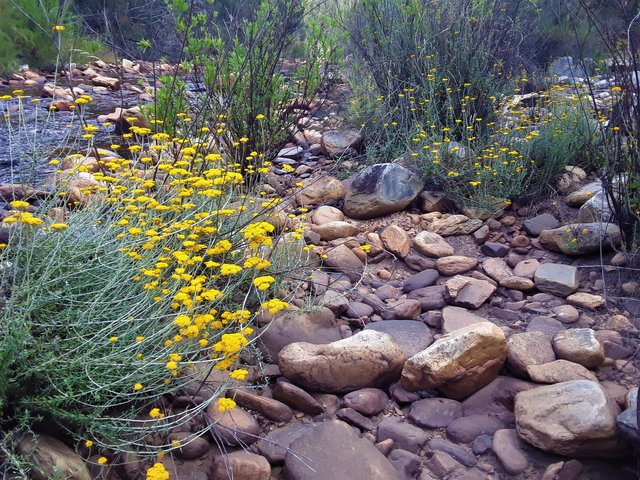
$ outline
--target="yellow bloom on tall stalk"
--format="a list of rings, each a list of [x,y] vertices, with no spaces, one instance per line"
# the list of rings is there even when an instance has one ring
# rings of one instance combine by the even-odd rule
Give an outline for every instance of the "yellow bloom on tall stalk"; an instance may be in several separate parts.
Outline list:
[[[236,407],[236,403],[233,399],[225,398],[220,398],[218,401],[218,409],[221,413],[226,411],[231,410]]]
[[[158,462],[148,469],[146,473],[146,480],[169,480],[171,475],[167,471],[163,464]]]
[[[63,25],[54,25],[52,28],[52,30],[60,32],[66,30],[66,27]]]

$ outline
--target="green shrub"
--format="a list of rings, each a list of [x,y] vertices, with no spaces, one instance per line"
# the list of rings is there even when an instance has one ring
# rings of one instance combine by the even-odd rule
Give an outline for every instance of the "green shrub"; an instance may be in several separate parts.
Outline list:
[[[0,71],[9,72],[16,68],[19,64],[26,63],[32,67],[41,68],[52,68],[56,66],[59,53],[65,61],[71,51],[86,51],[90,53],[100,49],[101,45],[80,35],[79,18],[70,13],[70,2],[54,0],[9,0],[0,3]],[[53,30],[57,26],[63,26],[66,30]]]

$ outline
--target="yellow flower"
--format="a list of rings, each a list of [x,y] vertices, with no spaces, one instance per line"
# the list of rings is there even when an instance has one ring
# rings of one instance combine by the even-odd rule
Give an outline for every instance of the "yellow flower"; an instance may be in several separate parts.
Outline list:
[[[55,25],[51,28],[55,31],[63,31],[67,28],[65,26],[61,25]]]
[[[54,230],[62,230],[67,228],[69,226],[65,223],[55,223],[50,225],[50,228]]]
[[[169,480],[170,476],[169,471],[168,473],[163,464],[158,462],[148,469],[146,473],[146,480]],[[160,455],[157,456],[160,458]]]
[[[29,203],[25,201],[16,200],[11,202],[10,203],[10,207],[11,205],[12,209],[19,210],[25,210],[30,207]]]
[[[110,343],[114,343],[118,341],[118,337],[117,336],[113,336],[108,339],[108,340]]]
[[[236,407],[236,403],[233,399],[225,398],[220,398],[218,401],[218,408],[219,412],[224,412],[232,409]]]
[[[133,387],[134,391],[138,391],[142,389],[143,389],[143,385],[139,383],[135,383]]]
[[[275,278],[272,276],[259,276],[261,277],[256,277],[253,281],[253,285],[259,290],[263,291],[268,289],[271,285],[271,284],[275,282]]]
[[[164,415],[160,410],[160,409],[156,407],[157,408],[152,408],[149,413],[149,415],[150,417],[155,419],[158,418],[163,418],[164,416]]]
[[[108,461],[106,457],[102,456],[97,461],[97,462],[99,465],[103,465],[107,463],[107,461]]]
[[[220,274],[224,276],[230,276],[235,275],[241,272],[242,271],[242,267],[238,265],[228,264],[222,264],[220,268]]]
[[[258,114],[257,116],[256,114],[256,119],[259,120],[261,120],[265,118],[265,115],[263,114]]]
[[[281,300],[275,298],[261,304],[262,308],[268,310],[270,314],[274,315],[280,311],[288,308],[289,304]]]
[[[365,245],[361,245],[359,248],[366,253],[369,253],[371,251],[372,247],[372,245],[366,244]]]
[[[90,448],[92,445],[93,447],[93,441],[89,440],[86,440],[84,443],[85,447]]]
[[[243,381],[249,372],[247,370],[243,369],[237,369],[235,370],[230,372],[229,375],[232,378],[238,380]]]

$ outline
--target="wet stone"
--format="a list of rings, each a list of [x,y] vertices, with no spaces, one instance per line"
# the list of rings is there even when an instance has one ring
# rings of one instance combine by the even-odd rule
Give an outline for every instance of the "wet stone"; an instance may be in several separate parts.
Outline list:
[[[454,420],[447,428],[447,436],[456,443],[470,443],[476,438],[481,435],[491,435],[498,430],[506,427],[506,424],[497,418],[485,415],[470,415]]]

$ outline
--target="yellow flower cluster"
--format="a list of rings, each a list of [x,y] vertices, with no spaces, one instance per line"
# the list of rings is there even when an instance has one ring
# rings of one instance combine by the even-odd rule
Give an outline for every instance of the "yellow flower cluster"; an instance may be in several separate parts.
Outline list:
[[[218,410],[222,413],[232,409],[236,407],[236,403],[233,399],[225,398],[221,398],[219,399],[218,400]]]
[[[167,471],[163,464],[158,462],[148,469],[146,473],[146,480],[170,480],[170,475]]]

